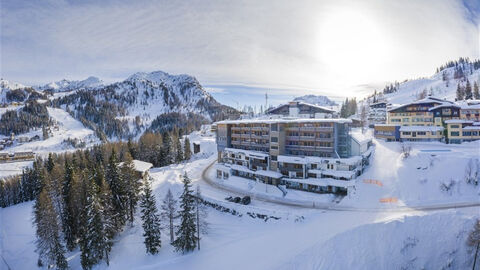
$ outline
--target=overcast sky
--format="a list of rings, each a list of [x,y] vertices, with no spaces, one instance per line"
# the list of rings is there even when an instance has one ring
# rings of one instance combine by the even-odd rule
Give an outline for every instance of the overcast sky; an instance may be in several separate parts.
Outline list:
[[[305,93],[321,93],[339,97],[363,95],[362,89],[381,85],[385,82],[431,75],[437,66],[461,56],[479,59],[479,20],[480,0],[427,0],[277,1],[205,1],[38,1],[1,0],[1,78],[26,84],[39,84],[61,79],[83,79],[92,74],[108,82],[124,79],[134,72],[161,70],[174,74],[185,73],[195,76],[217,96],[221,93],[231,93],[232,89],[246,93],[264,94],[261,89],[268,88],[273,89],[271,95],[295,96]]]

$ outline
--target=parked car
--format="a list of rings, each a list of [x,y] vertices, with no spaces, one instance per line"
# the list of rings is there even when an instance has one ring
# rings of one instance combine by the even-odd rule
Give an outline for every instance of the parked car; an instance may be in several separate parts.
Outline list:
[[[250,204],[251,200],[250,196],[244,196],[242,199],[242,204],[246,205]]]

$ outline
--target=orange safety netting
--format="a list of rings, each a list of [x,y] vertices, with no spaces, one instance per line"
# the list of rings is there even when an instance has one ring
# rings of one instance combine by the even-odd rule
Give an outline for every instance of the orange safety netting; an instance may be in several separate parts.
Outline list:
[[[391,197],[387,198],[381,198],[379,201],[382,203],[396,203],[398,202],[398,198],[394,197]]]
[[[381,181],[377,180],[370,179],[366,179],[362,181],[367,184],[374,184],[379,186],[383,186],[383,183]]]

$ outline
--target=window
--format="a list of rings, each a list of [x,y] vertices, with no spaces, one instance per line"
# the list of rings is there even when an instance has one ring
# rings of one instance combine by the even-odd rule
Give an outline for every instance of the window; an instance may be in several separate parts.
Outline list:
[[[278,142],[278,137],[271,137],[271,142]]]
[[[277,150],[278,148],[278,146],[273,146],[273,145],[269,148]]]
[[[403,135],[411,135],[411,132],[402,132]]]
[[[403,120],[401,121],[405,122],[409,122],[409,118],[403,118]]]
[[[459,125],[451,125],[451,128],[454,129],[458,129],[459,127]]]
[[[278,124],[272,124],[271,126],[271,130],[274,131],[278,131]]]
[[[454,131],[450,132],[450,136],[459,136],[459,132],[458,131],[452,132]]]
[[[463,131],[462,135],[465,136],[471,136],[471,132],[469,131]]]
[[[417,131],[417,135],[424,135],[422,136],[426,135],[426,132],[419,131],[418,133]]]
[[[391,119],[391,122],[401,122],[401,119]]]
[[[277,156],[275,155],[271,155],[271,160],[273,161],[277,161]]]

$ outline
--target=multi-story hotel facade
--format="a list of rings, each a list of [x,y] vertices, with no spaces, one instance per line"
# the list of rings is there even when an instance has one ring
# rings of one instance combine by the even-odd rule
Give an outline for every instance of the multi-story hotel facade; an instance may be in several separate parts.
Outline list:
[[[361,140],[353,138],[350,134],[350,128],[351,120],[331,118],[326,119],[310,118],[290,118],[282,116],[278,118],[233,120],[217,122],[217,145],[218,151],[217,178],[226,179],[233,175],[274,185],[321,193],[325,192],[340,193],[344,194],[350,186],[354,185],[351,180],[362,173],[364,168],[367,164],[371,151],[371,140]]]

